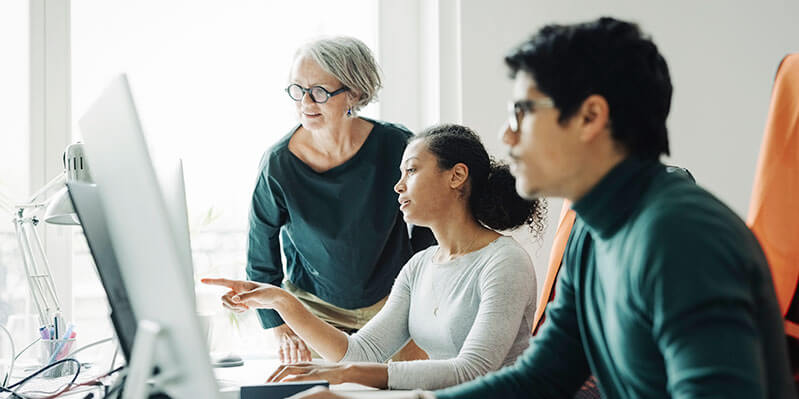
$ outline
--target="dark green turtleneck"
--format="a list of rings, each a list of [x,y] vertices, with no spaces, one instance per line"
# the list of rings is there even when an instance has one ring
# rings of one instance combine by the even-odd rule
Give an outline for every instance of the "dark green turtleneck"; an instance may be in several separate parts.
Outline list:
[[[578,215],[565,252],[554,301],[547,310],[546,323],[514,366],[470,383],[436,392],[437,398],[570,398],[590,374],[596,375],[604,398],[796,398],[789,374],[783,326],[768,266],[757,241],[739,217],[709,193],[683,177],[670,173],[658,162],[629,159],[616,166],[573,207]]]

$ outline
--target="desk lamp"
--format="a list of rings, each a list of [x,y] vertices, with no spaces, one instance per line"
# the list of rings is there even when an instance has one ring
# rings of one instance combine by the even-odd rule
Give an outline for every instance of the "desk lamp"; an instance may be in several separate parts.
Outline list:
[[[55,287],[42,243],[36,228],[40,221],[39,215],[45,209],[43,218],[46,223],[61,225],[80,225],[64,183],[75,181],[93,183],[87,161],[84,155],[83,143],[76,143],[68,146],[63,154],[64,171],[50,181],[33,195],[28,201],[20,204],[13,204],[0,196],[0,206],[14,213],[13,221],[32,298],[42,326],[52,324],[54,317],[60,317],[61,310]],[[60,187],[60,190],[50,198],[46,198],[48,193]]]

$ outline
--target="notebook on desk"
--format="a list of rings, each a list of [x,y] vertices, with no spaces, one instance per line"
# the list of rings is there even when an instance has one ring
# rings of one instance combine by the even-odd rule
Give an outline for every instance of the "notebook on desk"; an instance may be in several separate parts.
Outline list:
[[[246,386],[240,386],[240,399],[272,399],[285,398],[296,394],[316,386],[330,387],[327,381],[313,381],[311,382],[296,382],[274,383]]]

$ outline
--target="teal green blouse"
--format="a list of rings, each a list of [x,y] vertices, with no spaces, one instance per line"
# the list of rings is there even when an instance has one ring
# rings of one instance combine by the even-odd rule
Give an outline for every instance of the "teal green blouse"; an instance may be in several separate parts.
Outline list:
[[[404,149],[412,133],[403,126],[368,119],[375,126],[354,156],[342,164],[322,173],[317,173],[288,150],[288,144],[298,125],[264,154],[252,200],[249,224],[247,275],[250,280],[280,285],[284,277],[278,234],[282,237],[287,277],[295,285],[338,307],[354,309],[372,305],[387,295],[399,271],[414,252],[409,237],[409,231],[398,208],[397,195],[393,189],[400,176],[400,163]],[[270,328],[284,323],[278,314],[271,310],[258,310],[263,328]],[[416,250],[428,247],[432,241],[432,234],[425,234],[425,239],[418,240]]]

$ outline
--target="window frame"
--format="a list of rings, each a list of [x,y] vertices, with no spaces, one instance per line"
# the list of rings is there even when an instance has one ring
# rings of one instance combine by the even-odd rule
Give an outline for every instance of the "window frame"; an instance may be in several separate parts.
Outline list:
[[[34,191],[43,186],[54,176],[63,172],[62,155],[71,138],[70,0],[29,0],[30,14],[30,82],[30,105],[29,186]],[[72,294],[71,229],[42,223],[39,230],[61,305],[63,315],[70,321],[72,314]]]

